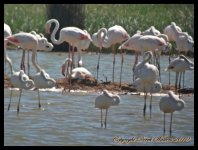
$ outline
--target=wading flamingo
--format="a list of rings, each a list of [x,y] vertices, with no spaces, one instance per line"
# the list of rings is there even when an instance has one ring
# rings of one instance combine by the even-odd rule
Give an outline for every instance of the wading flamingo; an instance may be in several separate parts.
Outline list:
[[[181,77],[183,72],[183,88],[184,86],[184,82],[185,70],[194,70],[194,63],[188,59],[183,55],[180,55],[180,56],[171,61],[169,65],[165,70],[166,71],[170,70],[176,72],[175,88],[177,91],[178,87],[180,90],[181,84]],[[179,82],[178,81],[178,76],[179,78]],[[179,86],[176,85],[179,83],[179,85]],[[180,74],[180,78],[179,76]]]
[[[106,127],[107,116],[108,108],[111,106],[115,106],[119,104],[121,99],[120,98],[118,95],[113,95],[113,94],[108,92],[107,90],[103,90],[103,94],[98,96],[97,98],[96,96],[95,103],[95,108],[97,108],[101,109],[101,127],[103,127],[102,114],[102,109],[106,109],[105,122],[104,120],[105,129]]]
[[[37,74],[33,76],[33,80],[36,88],[38,91],[38,95],[39,105],[38,103],[39,108],[41,108],[40,99],[39,89],[43,89],[50,88],[54,87],[56,85],[56,81],[52,78],[50,78],[49,74],[46,73],[44,69],[42,69],[41,72],[35,73]]]
[[[74,64],[74,47],[76,46],[77,48],[81,47],[81,45],[82,43],[83,47],[82,45],[83,48],[88,48],[90,43],[92,40],[89,34],[86,30],[82,30],[76,27],[65,27],[60,30],[59,35],[59,40],[55,39],[55,34],[56,34],[58,30],[60,25],[59,24],[58,20],[54,19],[51,19],[47,21],[45,26],[46,32],[46,33],[50,34],[50,30],[52,22],[53,23],[55,23],[55,27],[52,32],[51,36],[51,40],[53,43],[54,44],[58,45],[64,42],[68,42],[71,47],[72,45],[72,60]],[[70,48],[69,50],[68,56],[70,59]]]
[[[98,32],[93,34],[92,36],[93,42],[94,45],[100,48],[99,56],[98,60],[97,69],[97,73],[98,75],[99,64],[100,54],[102,47],[108,48],[109,47],[112,45],[113,45],[113,69],[112,78],[112,82],[114,82],[114,76],[115,60],[115,52],[116,54],[115,45],[118,44],[119,44],[126,40],[130,37],[126,30],[121,26],[119,25],[113,25],[115,26],[111,27],[107,30],[106,28],[102,28],[98,30]],[[104,35],[101,34],[103,33]],[[123,56],[122,57],[123,59]]]
[[[172,130],[171,127],[172,129],[172,120],[173,112],[175,111],[179,111],[183,109],[185,105],[185,102],[176,95],[171,91],[169,91],[167,96],[162,97],[160,100],[159,106],[161,111],[164,112],[164,136],[165,134],[165,114],[167,113],[171,113],[170,126],[170,128],[169,131],[171,137]]]
[[[17,33],[6,38],[8,41],[10,43],[20,47],[24,50],[32,50],[32,62],[35,67],[37,72],[40,72],[41,70],[40,66],[36,63],[36,58],[35,60],[36,55],[36,51],[38,46],[38,38],[34,35],[30,33],[20,32],[21,33]],[[29,75],[29,72],[28,73]]]
[[[52,51],[53,47],[53,45],[49,42],[48,41],[44,36],[42,33],[38,34],[34,31],[31,31],[30,33],[36,36],[38,40],[37,50],[42,50],[47,52]],[[25,68],[24,61],[25,63],[25,50],[23,50],[23,52],[21,64],[21,68]],[[29,62],[29,49],[28,52],[28,76],[29,74],[29,67],[30,69],[29,65],[30,67]]]
[[[152,56],[152,52],[150,51],[149,51],[145,53],[146,57],[148,54],[148,58],[145,57],[145,60],[144,60],[140,63],[137,64],[134,71],[134,75],[136,78],[140,78],[142,83],[145,88],[148,86],[149,87],[153,86],[158,79],[159,75],[159,72],[156,66],[152,64],[150,64],[148,63]],[[145,117],[146,107],[146,103],[147,93],[146,89],[144,89],[145,101],[143,111],[144,118]]]
[[[151,97],[150,102],[150,120],[151,118],[152,102],[152,93],[157,93],[161,91],[162,87],[161,83],[157,81],[153,84],[151,84],[147,82],[145,82],[139,78],[137,78],[132,84],[138,92],[144,92],[144,107],[143,112],[145,117],[146,109],[146,105],[147,93],[150,93]]]
[[[11,70],[11,74],[10,81],[13,86],[20,89],[20,93],[17,109],[17,115],[19,112],[20,102],[22,91],[23,90],[29,90],[33,88],[34,87],[34,83],[33,80],[29,79],[29,77],[25,74],[23,70],[18,71],[20,72],[15,72],[13,69],[12,61],[11,60],[8,56],[6,52],[8,40],[6,39],[4,39],[4,51],[5,61],[7,61],[9,65]],[[8,112],[11,104],[12,94],[12,89],[11,89],[9,105],[8,106]]]
[[[138,34],[136,33],[137,35],[130,38],[119,47],[119,49],[125,49],[139,51],[140,53],[140,50],[144,59],[144,55],[145,51],[153,51],[157,49],[162,49],[162,50],[166,49],[167,45],[166,41],[162,38],[155,36],[151,35],[147,35],[143,36],[138,33]],[[134,73],[134,70],[138,61],[136,60],[135,59],[135,63],[132,70],[133,70]],[[134,75],[133,77],[133,82],[134,80]],[[122,65],[120,66],[122,67]],[[122,68],[120,69],[122,70]],[[122,73],[122,71],[120,72]],[[121,79],[121,76],[120,77]]]

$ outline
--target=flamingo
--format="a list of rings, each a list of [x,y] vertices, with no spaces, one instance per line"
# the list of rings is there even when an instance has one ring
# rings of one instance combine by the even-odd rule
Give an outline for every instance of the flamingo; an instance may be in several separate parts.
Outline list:
[[[183,72],[183,87],[184,85],[184,78],[185,70],[193,70],[194,68],[194,63],[188,59],[183,55],[180,55],[180,56],[171,61],[169,65],[165,70],[166,71],[171,70],[175,72],[176,72],[175,88],[177,91],[178,86],[177,85],[179,75],[180,75],[179,84],[179,88],[180,90],[181,77]]]
[[[159,31],[153,26],[151,26],[151,27],[143,32],[141,32],[141,35],[153,35],[164,39],[167,44],[167,46],[165,48],[161,49],[155,49],[153,52],[155,57],[155,61],[159,71],[159,81],[161,81],[161,76],[160,61],[160,56],[162,51],[166,53],[171,50],[172,46],[169,42],[168,36],[165,34],[161,34],[160,31]]]
[[[150,28],[142,32],[141,35],[155,35],[156,36],[161,34],[159,30],[158,30],[153,26],[150,27]]]
[[[81,66],[79,67],[73,68],[71,73],[69,72],[66,72],[67,71],[66,70],[69,60],[71,64],[72,60],[70,58],[66,58],[65,62],[62,64],[62,75],[68,77],[68,73],[69,74],[71,74],[71,76],[73,79],[84,79],[89,77],[93,77],[92,73],[85,68]],[[65,72],[67,73],[65,75]]]
[[[41,71],[37,73],[33,76],[33,80],[36,88],[37,88],[38,92],[38,96],[39,104],[38,103],[39,108],[41,108],[40,99],[39,89],[51,88],[55,86],[56,82],[53,78],[50,78],[49,73],[48,75],[44,69],[41,70]]]
[[[59,33],[59,40],[55,39],[55,33],[56,35],[58,28],[59,30],[59,24],[58,20],[54,19],[51,19],[47,21],[45,26],[46,32],[46,33],[50,34],[50,30],[52,22],[53,23],[55,23],[55,27],[52,32],[51,36],[51,40],[53,43],[58,45],[64,42],[64,41],[69,43],[69,45],[73,46],[78,48],[82,46],[84,48],[88,48],[90,43],[92,40],[89,34],[86,30],[82,30],[76,27],[66,27],[61,29]],[[74,62],[74,57],[73,53],[74,49],[72,49],[72,59]],[[70,57],[70,51],[69,54],[69,59]],[[85,42],[82,42],[83,41]]]
[[[186,54],[188,50],[193,51],[194,51],[193,45],[194,47],[194,42],[191,36],[190,37],[187,33],[183,32],[182,31],[180,27],[176,25],[176,23],[175,22],[171,22],[171,25],[168,25],[164,30],[164,34],[168,35],[169,41],[176,42],[176,50],[180,51],[180,52],[184,51],[185,53]],[[171,53],[169,53],[169,65],[171,61],[170,57]],[[170,71],[169,73],[169,86],[170,84]]]
[[[143,81],[141,81],[144,87],[145,103],[144,102],[143,114],[145,118],[146,107],[146,104],[147,92],[145,88],[148,86],[148,87],[154,85],[157,80],[159,76],[159,71],[155,65],[151,64],[150,64],[147,62],[151,59],[152,55],[152,53],[153,52],[149,51],[144,54],[149,56],[148,57],[147,59],[145,56],[145,60],[144,60],[140,63],[137,64],[135,69],[134,72],[134,76],[141,79]]]
[[[113,95],[113,94],[108,92],[107,90],[103,90],[103,94],[98,96],[97,98],[96,96],[95,103],[95,108],[97,108],[101,109],[101,127],[103,127],[102,114],[102,109],[106,109],[105,121],[104,122],[105,127],[106,129],[107,114],[108,110],[110,106],[115,106],[119,104],[121,99],[120,99],[119,95]]]
[[[32,62],[35,67],[37,72],[40,72],[41,70],[40,66],[37,64],[35,60],[36,52],[38,45],[38,41],[39,39],[34,35],[30,33],[20,32],[21,33],[17,33],[6,38],[7,39],[9,43],[16,45],[14,46],[19,46],[24,50],[30,50],[31,48],[32,52]],[[23,58],[22,59],[23,61]],[[29,75],[29,72],[28,73]]]
[[[102,28],[98,30],[98,32],[93,34],[92,36],[93,42],[94,45],[100,48],[99,56],[98,60],[97,69],[97,76],[98,76],[99,62],[100,58],[100,54],[102,47],[108,48],[109,47],[112,45],[113,45],[113,69],[112,78],[112,82],[114,82],[114,76],[115,60],[115,45],[121,43],[126,40],[130,37],[126,30],[121,26],[119,25],[114,25],[107,30],[106,28]],[[123,55],[122,53],[122,57],[123,59]],[[103,33],[104,35],[101,34]],[[98,81],[98,77],[97,78]]]
[[[164,112],[164,136],[165,134],[165,114],[167,113],[171,113],[170,125],[170,129],[169,131],[171,137],[172,130],[171,127],[172,129],[172,120],[173,112],[175,111],[179,111],[183,109],[185,105],[185,103],[182,99],[178,99],[180,98],[172,92],[174,91],[170,91],[169,90],[168,95],[165,96],[160,99],[160,101],[159,106],[161,111]]]
[[[23,70],[18,71],[20,72],[15,72],[13,68],[12,62],[10,58],[8,56],[6,52],[7,45],[8,41],[7,39],[4,39],[4,51],[5,61],[8,62],[9,65],[11,70],[11,75],[10,79],[11,83],[14,87],[16,87],[20,89],[20,93],[17,109],[17,115],[19,112],[20,100],[21,98],[22,90],[29,90],[33,88],[34,87],[34,83],[33,80],[29,79],[29,77],[25,74]],[[10,98],[10,99],[8,107],[8,112],[11,104],[12,93],[12,91],[11,89]]]
[[[145,56],[144,53],[146,51],[153,51],[157,49],[164,49],[168,46],[167,45],[166,41],[162,38],[155,36],[151,35],[147,35],[143,36],[139,33],[137,35],[137,32],[135,36],[133,36],[123,43],[119,48],[119,49],[123,49],[134,50],[139,52],[141,51],[143,57]],[[133,70],[133,73],[135,68],[137,63],[137,59],[136,59],[132,70]],[[122,64],[121,66],[121,71],[122,69]],[[133,75],[133,79],[134,81],[134,77]],[[122,71],[121,72],[122,74]],[[121,76],[120,77],[121,79]]]
[[[144,98],[145,102],[144,103],[144,107],[143,112],[145,117],[146,107],[146,103],[147,93],[150,93],[151,97],[150,102],[150,120],[151,118],[152,101],[152,93],[157,93],[161,91],[162,87],[161,83],[157,81],[152,84],[147,82],[143,82],[145,81],[139,78],[137,78],[132,84],[138,92],[144,92]]]

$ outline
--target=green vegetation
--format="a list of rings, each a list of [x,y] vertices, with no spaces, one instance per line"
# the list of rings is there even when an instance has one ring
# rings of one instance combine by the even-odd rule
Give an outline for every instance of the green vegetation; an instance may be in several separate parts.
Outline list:
[[[188,32],[194,39],[194,4],[176,4],[178,5],[172,4],[86,4],[85,11],[85,28],[91,35],[95,32],[97,32],[99,28],[104,27],[108,28],[116,24],[123,26],[130,35],[131,36],[138,30],[142,31],[148,28],[152,25],[162,32],[164,28],[168,25],[173,21],[179,26],[180,26],[182,30]],[[44,26],[47,19],[46,14],[46,5],[36,4],[4,4],[4,22],[11,26],[13,33],[21,31],[25,31],[29,32],[29,31],[33,30],[44,33]],[[90,49],[93,50],[98,50],[91,44]]]

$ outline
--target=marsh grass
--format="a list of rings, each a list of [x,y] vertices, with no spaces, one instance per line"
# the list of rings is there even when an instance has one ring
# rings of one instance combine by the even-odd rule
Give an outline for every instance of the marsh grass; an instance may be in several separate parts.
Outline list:
[[[116,24],[123,26],[130,35],[131,36],[138,30],[144,31],[153,25],[159,30],[163,33],[163,29],[173,21],[179,26],[181,27],[182,31],[188,32],[194,39],[194,4],[86,4],[85,9],[85,28],[91,35],[96,32],[101,28],[104,27],[108,28]],[[10,25],[14,34],[15,33],[22,31],[28,32],[32,30],[44,33],[44,26],[47,19],[46,14],[46,5],[42,4],[4,4],[4,22]],[[88,50],[94,51],[98,51],[98,48],[97,48],[91,44]]]

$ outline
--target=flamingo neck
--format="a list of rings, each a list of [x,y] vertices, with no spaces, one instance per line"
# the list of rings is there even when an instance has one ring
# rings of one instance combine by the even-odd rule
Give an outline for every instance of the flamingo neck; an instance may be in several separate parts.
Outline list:
[[[55,23],[55,27],[52,32],[51,36],[51,40],[53,43],[58,45],[62,43],[62,40],[60,35],[59,33],[59,37],[58,41],[55,37],[55,33],[56,34],[58,30],[60,25],[59,24],[58,20],[54,19],[52,19],[50,23],[51,25],[51,23]]]
[[[36,63],[36,50],[32,50],[32,62],[35,67],[38,73],[39,72],[41,71],[41,67]]]

